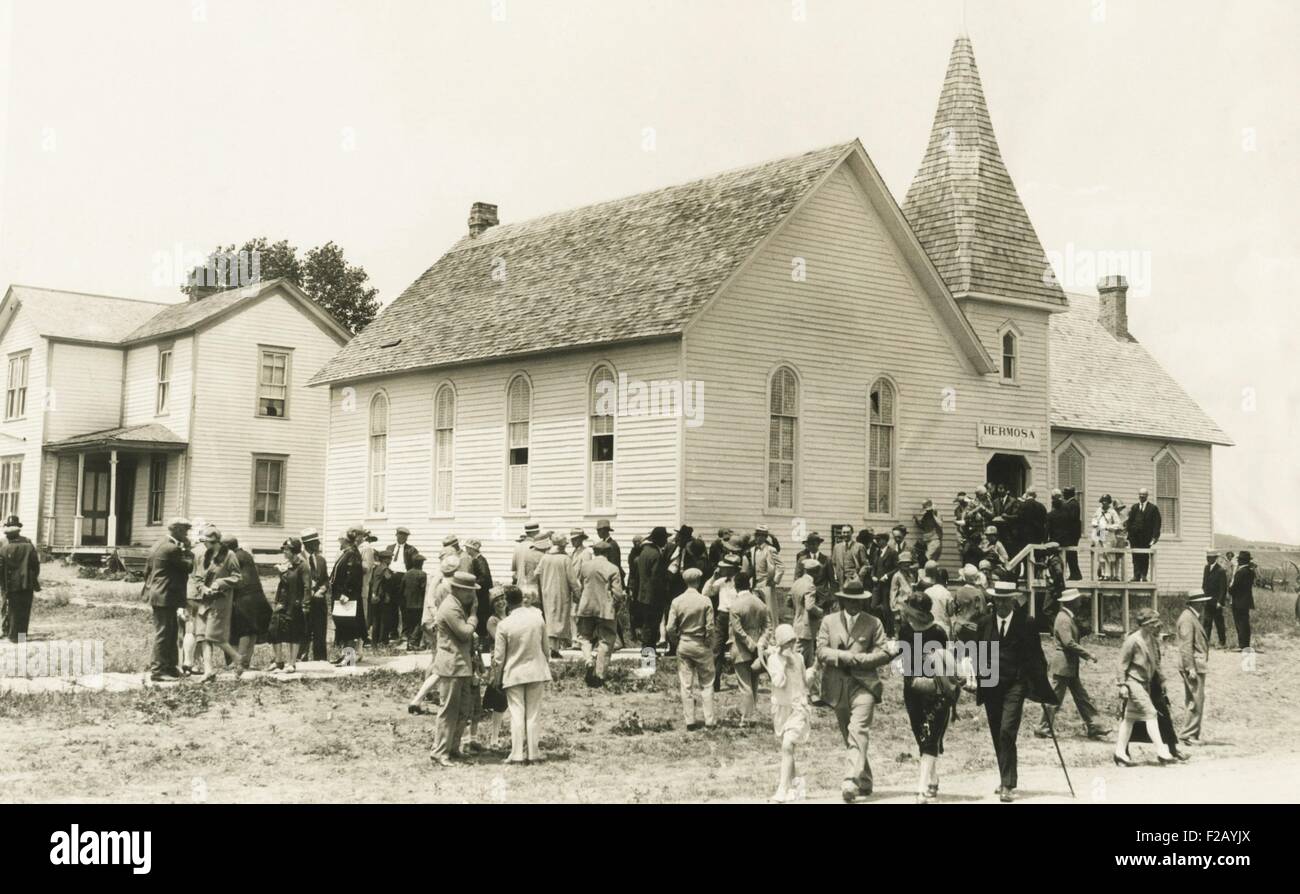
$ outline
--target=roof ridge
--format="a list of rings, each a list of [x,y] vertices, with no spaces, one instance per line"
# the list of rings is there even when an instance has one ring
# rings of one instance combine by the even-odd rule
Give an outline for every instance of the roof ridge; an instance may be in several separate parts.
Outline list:
[[[478,237],[461,236],[447,251],[453,252],[512,235],[510,231],[519,228],[536,226],[552,219],[624,203],[634,199],[642,199],[657,196],[665,198],[672,192],[686,189],[730,176],[755,173],[766,167],[780,165],[799,159],[834,151],[845,152],[861,140],[855,137],[849,140],[828,144],[818,148],[772,158],[759,162],[735,167],[650,189],[547,212],[536,216],[491,227]]]
[[[82,297],[99,298],[145,304],[153,304],[163,308],[176,304],[180,304],[185,302],[164,302],[147,299],[87,292],[82,291],[18,283],[10,283],[10,289],[23,289],[47,292],[51,292]]]

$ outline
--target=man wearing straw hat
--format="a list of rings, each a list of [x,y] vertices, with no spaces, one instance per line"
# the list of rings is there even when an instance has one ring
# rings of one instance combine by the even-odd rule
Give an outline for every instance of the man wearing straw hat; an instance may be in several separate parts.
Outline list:
[[[997,581],[986,593],[993,598],[994,612],[984,619],[977,634],[978,646],[990,656],[990,672],[979,681],[975,703],[984,706],[999,768],[1000,783],[995,792],[1003,803],[1012,802],[1017,784],[1017,741],[1025,700],[1057,705],[1055,693],[1047,679],[1047,667],[1039,636],[1024,607],[1017,606],[1019,591],[1015,582]]]
[[[1179,660],[1179,671],[1184,684],[1186,717],[1179,735],[1180,743],[1187,745],[1200,745],[1204,707],[1209,645],[1208,632],[1199,614],[1213,598],[1199,590],[1189,593],[1186,607],[1180,615],[1176,625]]]
[[[846,774],[841,786],[841,796],[846,803],[870,795],[874,786],[868,757],[869,733],[875,706],[883,689],[876,670],[894,657],[887,651],[884,628],[878,619],[864,610],[869,597],[859,580],[849,580],[836,595],[840,609],[826,616],[818,630],[816,656],[823,669],[820,697],[833,708],[846,750]]]
[[[1074,613],[1077,601],[1082,595],[1078,589],[1070,588],[1062,591],[1057,598],[1059,609],[1053,623],[1053,637],[1057,646],[1049,667],[1049,674],[1055,699],[1062,704],[1066,690],[1070,693],[1085,725],[1086,736],[1095,739],[1109,733],[1098,721],[1100,714],[1085,688],[1079,672],[1080,660],[1096,663],[1097,659],[1079,643],[1080,631]],[[1041,738],[1050,737],[1057,708],[1044,702],[1042,709],[1042,719],[1034,734]]]
[[[452,578],[450,596],[442,600],[436,614],[437,641],[432,671],[438,675],[440,703],[431,758],[437,765],[451,766],[451,758],[460,756],[461,737],[472,710],[471,681],[474,673],[472,651],[477,622],[474,608],[478,586],[473,575],[465,571],[457,571]]]

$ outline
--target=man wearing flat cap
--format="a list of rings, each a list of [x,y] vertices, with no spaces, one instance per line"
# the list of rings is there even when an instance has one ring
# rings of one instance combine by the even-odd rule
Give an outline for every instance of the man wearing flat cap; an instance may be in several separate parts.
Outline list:
[[[1178,619],[1176,627],[1179,658],[1179,671],[1184,684],[1186,718],[1178,734],[1181,743],[1188,745],[1200,744],[1204,711],[1206,678],[1208,670],[1209,648],[1208,634],[1198,613],[1209,603],[1212,597],[1199,590],[1188,593],[1187,604]]]
[[[846,751],[846,771],[841,786],[841,797],[847,802],[870,795],[873,788],[873,779],[868,757],[869,735],[874,710],[883,690],[876,670],[893,659],[886,647],[886,635],[880,621],[864,610],[869,598],[860,581],[849,580],[836,595],[840,609],[824,617],[817,633],[816,657],[823,670],[820,697],[833,708]]]
[[[1201,613],[1202,622],[1208,640],[1212,630],[1216,631],[1220,648],[1226,649],[1226,628],[1223,610],[1228,598],[1228,576],[1226,570],[1219,560],[1219,551],[1211,550],[1206,553],[1206,564],[1203,570],[1202,592],[1209,598],[1202,604]]]
[[[0,632],[14,643],[26,638],[35,591],[40,591],[39,575],[40,563],[36,549],[29,539],[21,535],[22,523],[17,515],[9,515],[4,524],[4,538],[0,545]]]
[[[152,609],[154,632],[150,670],[150,679],[156,682],[174,681],[180,679],[179,657],[177,645],[178,611],[186,609],[188,580],[194,566],[194,558],[189,539],[191,524],[188,519],[177,517],[168,522],[168,534],[153,547],[146,561],[143,590]]]
[[[993,598],[994,611],[982,621],[977,634],[977,648],[991,657],[987,670],[979,680],[975,703],[984,706],[999,768],[1000,780],[996,793],[1002,802],[1012,802],[1017,784],[1017,742],[1025,700],[1057,706],[1056,696],[1047,678],[1047,666],[1038,632],[1024,607],[1018,605],[1019,589],[1013,581],[996,581],[987,594]]]

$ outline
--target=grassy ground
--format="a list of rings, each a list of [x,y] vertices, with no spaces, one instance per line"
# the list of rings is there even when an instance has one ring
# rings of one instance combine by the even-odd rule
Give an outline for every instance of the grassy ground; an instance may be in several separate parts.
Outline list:
[[[306,801],[633,802],[701,801],[764,798],[774,788],[778,751],[769,726],[739,728],[735,689],[720,694],[720,729],[687,733],[680,712],[673,659],[664,658],[653,676],[642,679],[617,666],[606,689],[594,692],[582,684],[580,670],[567,666],[547,691],[542,745],[551,760],[528,768],[504,768],[497,750],[453,770],[435,770],[427,759],[434,720],[404,711],[421,675],[380,672],[363,677],[177,686],[133,692],[0,695],[0,801],[90,800],[156,802],[196,800],[251,802]],[[1281,753],[1300,719],[1300,649],[1291,608],[1293,597],[1261,592],[1255,617],[1261,653],[1246,660],[1237,652],[1212,651],[1206,747],[1195,752],[1195,760]],[[140,670],[147,659],[148,614],[128,607],[92,608],[57,603],[123,587],[69,578],[36,607],[32,633],[44,637],[104,639],[108,670]],[[917,769],[916,750],[901,702],[901,681],[890,677],[873,726],[872,759],[879,793],[911,791]],[[964,698],[960,719],[950,730],[941,772],[987,774],[991,790],[996,773],[983,712]],[[832,714],[820,710],[798,766],[810,798],[832,796],[841,777],[842,749]],[[1078,789],[1109,760],[1110,745],[1084,740],[1074,706],[1068,706],[1059,723],[1062,747]],[[1089,642],[1102,663],[1085,667],[1087,686],[1112,725],[1116,701],[1113,690],[1116,642]],[[1021,766],[1050,768],[1057,761],[1051,742],[1030,735],[1039,710],[1031,705],[1021,732]],[[1165,667],[1176,683],[1171,647],[1167,648]],[[268,661],[268,647],[259,646],[255,666]]]

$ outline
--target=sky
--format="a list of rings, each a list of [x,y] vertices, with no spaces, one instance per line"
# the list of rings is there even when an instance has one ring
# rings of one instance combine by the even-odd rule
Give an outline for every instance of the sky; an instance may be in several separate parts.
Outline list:
[[[306,248],[332,239],[369,272],[383,302],[394,298],[462,234],[473,201],[497,203],[504,222],[634,193],[858,137],[900,202],[922,156],[953,38],[964,29],[971,36],[1001,151],[1042,242],[1069,287],[1091,291],[1098,257],[1131,258],[1130,328],[1237,443],[1215,451],[1215,529],[1254,539],[1300,542],[1300,378],[1295,374],[1300,322],[1295,291],[1300,279],[1300,4],[1286,0],[876,0],[353,0],[95,0],[0,0],[0,281],[173,301],[186,261],[214,246],[264,235]]]

